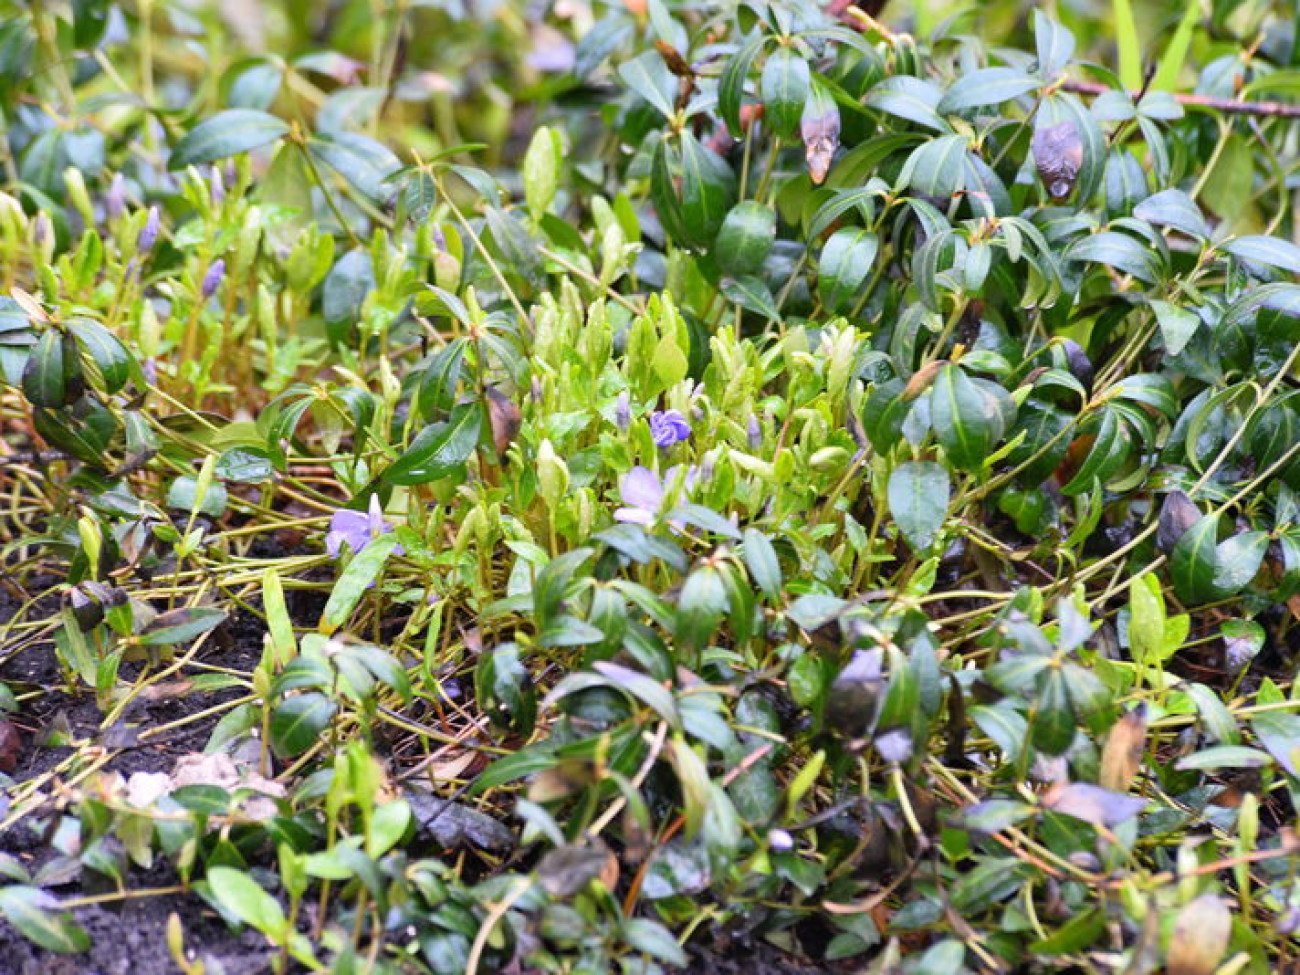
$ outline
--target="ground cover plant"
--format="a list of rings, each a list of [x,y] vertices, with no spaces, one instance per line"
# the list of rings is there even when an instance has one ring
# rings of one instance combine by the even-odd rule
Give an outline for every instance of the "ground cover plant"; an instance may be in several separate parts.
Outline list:
[[[0,0],[0,971],[250,972],[1069,971],[1272,972],[1296,962],[1300,560],[1300,51],[1289,3],[986,4],[974,11],[833,2],[476,4],[423,0],[279,4]]]

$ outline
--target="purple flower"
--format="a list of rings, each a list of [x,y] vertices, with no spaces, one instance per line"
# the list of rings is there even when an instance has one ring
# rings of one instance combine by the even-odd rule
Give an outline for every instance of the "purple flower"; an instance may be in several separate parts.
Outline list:
[[[656,411],[651,414],[649,421],[653,441],[659,448],[665,448],[685,440],[691,435],[691,426],[679,411],[670,409],[665,411]]]
[[[763,438],[763,432],[757,417],[751,413],[748,420],[747,427],[747,440],[751,451],[756,451],[762,446]]]
[[[326,548],[329,555],[336,558],[341,554],[344,544],[354,554],[358,553],[375,538],[391,532],[393,526],[384,519],[382,509],[377,495],[371,495],[368,512],[361,512],[350,509],[339,509],[332,515],[330,529],[325,539]],[[400,555],[404,551],[399,545],[394,547],[394,553]]]
[[[618,395],[615,406],[615,421],[617,426],[620,431],[626,431],[630,425],[631,419],[630,402],[630,398],[627,390],[623,390]]]
[[[652,527],[663,510],[667,486],[672,484],[680,466],[669,468],[662,479],[652,471],[639,465],[630,470],[620,481],[620,496],[627,507],[617,509],[614,514],[615,520]],[[694,468],[689,468],[685,477],[685,488],[688,492],[696,481],[697,473]]]
[[[160,227],[160,221],[159,212],[156,206],[151,206],[148,212],[148,217],[137,238],[137,250],[142,253],[149,252],[154,246],[158,238]]]
[[[114,175],[104,199],[106,211],[109,216],[114,218],[120,215],[124,210],[126,198],[126,191],[125,180],[119,171]]]
[[[225,270],[225,259],[218,258],[209,268],[202,281],[201,288],[202,294],[205,299],[210,298],[218,288],[223,278]]]

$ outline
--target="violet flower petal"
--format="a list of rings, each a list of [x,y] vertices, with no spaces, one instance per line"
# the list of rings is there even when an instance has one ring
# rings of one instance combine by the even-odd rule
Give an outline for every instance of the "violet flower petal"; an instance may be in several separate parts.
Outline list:
[[[664,487],[658,476],[643,466],[638,465],[630,470],[620,481],[620,495],[625,503],[651,513],[657,512],[662,504],[664,497]]]

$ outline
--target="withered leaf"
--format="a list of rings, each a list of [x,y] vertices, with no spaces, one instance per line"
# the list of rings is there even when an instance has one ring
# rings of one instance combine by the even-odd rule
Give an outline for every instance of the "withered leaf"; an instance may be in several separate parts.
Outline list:
[[[19,757],[23,748],[23,739],[17,728],[10,720],[0,720],[0,772],[11,773],[17,769]]]
[[[1112,827],[1133,817],[1148,803],[1145,799],[1126,795],[1088,783],[1059,783],[1051,788],[1044,796],[1044,805],[1052,811],[1079,819],[1099,827]]]
[[[486,387],[487,409],[495,448],[500,456],[504,455],[518,434],[521,424],[521,411],[517,405],[494,387]]]
[[[1171,553],[1182,535],[1202,517],[1201,511],[1186,493],[1180,490],[1174,490],[1167,495],[1162,505],[1159,518],[1156,540],[1158,548],[1167,553]]]
[[[825,179],[839,144],[841,125],[840,114],[833,101],[827,100],[823,111],[805,111],[800,123],[800,133],[805,149],[805,157],[813,185],[820,185]]]
[[[538,880],[545,891],[553,897],[562,898],[572,897],[586,888],[591,881],[599,877],[607,881],[611,876],[617,881],[618,864],[609,848],[602,842],[597,840],[590,843],[569,844],[551,851],[544,856],[538,866]],[[606,882],[608,888],[613,886]]]
[[[1083,144],[1074,121],[1067,120],[1057,124],[1040,128],[1034,133],[1031,148],[1041,178],[1050,195],[1055,199],[1062,199],[1070,194],[1077,179],[1083,160]]]
[[[1208,893],[1198,897],[1186,905],[1179,914],[1169,946],[1166,971],[1171,975],[1213,975],[1228,948],[1232,925],[1231,913],[1223,900],[1216,895]]]
[[[1140,768],[1145,749],[1147,722],[1145,705],[1140,705],[1119,719],[1112,728],[1103,750],[1099,778],[1100,783],[1103,788],[1119,791],[1127,790]]]

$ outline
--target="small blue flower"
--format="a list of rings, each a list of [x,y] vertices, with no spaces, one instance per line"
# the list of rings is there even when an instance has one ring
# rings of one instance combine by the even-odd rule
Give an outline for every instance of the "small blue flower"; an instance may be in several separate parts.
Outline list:
[[[631,418],[630,397],[627,390],[623,390],[618,395],[615,406],[615,419],[616,425],[620,431],[625,431],[630,427]]]
[[[201,288],[202,294],[205,299],[210,298],[216,291],[224,277],[225,267],[225,259],[218,258],[209,268],[202,281]]]
[[[377,495],[371,495],[368,513],[349,509],[336,510],[331,519],[330,530],[325,539],[326,548],[329,555],[337,559],[345,546],[354,554],[358,553],[377,537],[392,532],[393,526],[384,519],[382,509]],[[401,555],[403,551],[402,546],[394,546],[394,554]]]
[[[160,218],[157,206],[151,206],[146,221],[137,237],[137,251],[142,252],[148,252],[152,250],[158,238],[160,227]]]
[[[649,418],[649,423],[653,441],[657,447],[665,448],[686,440],[691,434],[691,426],[685,418],[679,411],[670,409],[663,411],[654,411]]]

